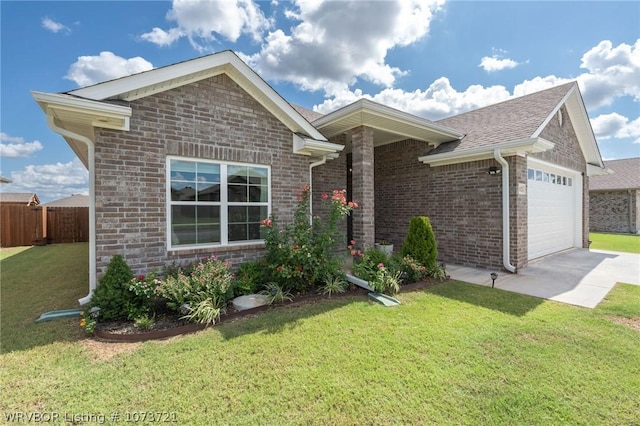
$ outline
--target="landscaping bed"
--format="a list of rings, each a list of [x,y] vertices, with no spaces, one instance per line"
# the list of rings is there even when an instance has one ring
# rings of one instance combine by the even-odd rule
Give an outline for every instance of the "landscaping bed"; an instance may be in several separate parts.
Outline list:
[[[196,332],[207,328],[207,324],[197,324],[186,322],[180,315],[168,313],[156,321],[147,330],[136,327],[133,321],[115,321],[98,323],[93,334],[96,339],[108,341],[138,342],[162,339]],[[221,324],[241,318],[274,309],[291,308],[332,299],[348,297],[366,298],[369,291],[352,285],[348,291],[329,296],[315,292],[300,294],[290,300],[286,300],[281,303],[261,306],[243,310],[237,310],[230,304],[225,313],[221,314],[215,324]],[[443,282],[439,280],[429,279],[401,286],[401,293],[426,289]]]

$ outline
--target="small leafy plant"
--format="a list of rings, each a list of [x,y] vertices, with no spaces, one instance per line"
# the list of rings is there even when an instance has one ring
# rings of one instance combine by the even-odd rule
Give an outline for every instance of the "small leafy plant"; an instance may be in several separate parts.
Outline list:
[[[280,303],[284,303],[285,300],[291,301],[293,298],[292,294],[288,291],[284,290],[282,286],[274,282],[270,282],[265,285],[265,289],[259,293],[268,296],[268,304]]]
[[[346,291],[347,287],[347,283],[343,275],[333,274],[325,277],[324,284],[320,289],[321,293],[330,297],[332,293],[342,293]]]
[[[252,262],[247,262],[240,265],[236,274],[236,279],[234,289],[235,296],[238,296],[256,293],[266,280],[266,266],[263,262],[257,261],[250,261]]]
[[[166,299],[167,306],[174,311],[183,313],[186,319],[194,322],[210,324],[214,322],[222,311],[226,308],[227,303],[233,296],[233,276],[230,270],[230,263],[221,261],[211,257],[200,262],[194,267],[192,272],[188,275],[180,271],[174,276],[169,276],[158,288],[159,294]]]
[[[134,319],[134,326],[142,330],[148,330],[152,328],[154,326],[155,322],[155,317],[153,316],[146,315],[142,315],[137,317]]]

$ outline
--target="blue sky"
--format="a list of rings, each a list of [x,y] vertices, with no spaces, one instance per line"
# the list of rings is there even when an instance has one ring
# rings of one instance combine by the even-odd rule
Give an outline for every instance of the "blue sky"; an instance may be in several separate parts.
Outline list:
[[[221,50],[233,49],[290,102],[325,113],[364,97],[434,120],[570,81],[578,80],[604,160],[640,156],[640,4],[636,2],[554,2],[372,1],[346,2],[313,0],[256,2],[250,0],[202,1],[176,0],[172,2],[16,2],[0,1],[1,25],[1,175],[14,181],[1,187],[3,192],[36,192],[43,202],[87,191],[89,175],[62,138],[47,128],[44,116],[29,91],[61,92],[97,82],[174,63]]]

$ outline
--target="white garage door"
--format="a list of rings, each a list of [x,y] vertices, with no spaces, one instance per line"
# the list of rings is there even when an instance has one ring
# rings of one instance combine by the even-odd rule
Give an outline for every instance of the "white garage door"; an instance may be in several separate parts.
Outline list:
[[[570,170],[559,168],[549,164],[528,159],[528,258],[532,259],[573,247],[580,246],[581,237],[582,197],[582,182],[579,174]]]

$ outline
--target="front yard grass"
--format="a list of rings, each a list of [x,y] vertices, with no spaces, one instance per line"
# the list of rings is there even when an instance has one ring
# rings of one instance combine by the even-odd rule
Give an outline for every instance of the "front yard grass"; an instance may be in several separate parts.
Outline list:
[[[585,309],[460,282],[448,282],[424,291],[398,294],[401,305],[390,309],[357,297],[346,297],[300,306],[275,309],[186,336],[140,344],[105,343],[70,335],[63,320],[50,323],[61,330],[56,341],[31,346],[14,343],[15,351],[0,355],[0,409],[3,420],[16,411],[104,414],[108,423],[116,412],[122,422],[130,412],[175,412],[179,424],[635,424],[640,415],[637,397],[640,387],[640,333],[630,326],[613,320],[621,317],[632,323],[640,320],[640,286],[618,284],[597,309]],[[6,271],[2,260],[3,314],[29,316],[20,327],[29,326],[35,313],[21,308],[29,301],[17,298],[4,307],[4,282],[23,270]],[[55,287],[42,286],[51,303],[57,300]],[[31,265],[45,274],[58,265]]]
[[[595,233],[591,232],[589,237],[591,241],[590,248],[595,249],[640,254],[640,235],[625,234]]]

